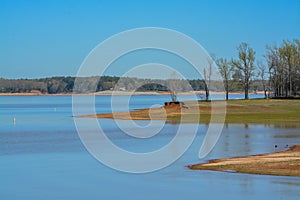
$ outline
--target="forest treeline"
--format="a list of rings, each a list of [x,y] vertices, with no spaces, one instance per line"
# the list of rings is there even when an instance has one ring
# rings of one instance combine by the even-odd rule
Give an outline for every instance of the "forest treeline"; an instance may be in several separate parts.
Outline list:
[[[168,91],[169,89],[168,85],[170,80],[157,80],[133,78],[128,77],[119,79],[121,77],[110,76],[77,78],[76,86],[74,89],[74,84],[76,77],[71,77],[56,77],[36,79],[8,79],[0,78],[0,93],[28,93],[33,91],[36,92],[38,91],[45,94],[72,93],[83,93],[96,92],[108,90],[130,91],[134,90],[141,91]],[[195,80],[174,80],[175,84],[179,91],[190,91],[191,89],[196,91],[205,90],[205,84],[204,80],[199,79]],[[251,88],[252,91],[263,90],[262,84],[257,79]],[[220,82],[213,81],[211,86],[212,90],[217,91],[221,91]],[[239,83],[240,82],[232,81],[232,85],[235,85],[234,89],[231,90],[234,92],[242,91],[242,88]]]
[[[300,40],[295,39],[293,40],[284,40],[280,45],[266,46],[266,54],[261,58],[256,60],[256,53],[250,45],[246,43],[241,43],[237,48],[237,54],[236,58],[227,59],[223,58],[216,58],[209,60],[207,66],[203,67],[202,77],[196,80],[181,80],[177,79],[161,80],[141,79],[137,78],[108,76],[80,77],[57,77],[34,79],[20,79],[16,80],[0,78],[0,93],[16,93],[38,91],[46,94],[69,93],[84,93],[110,90],[133,91],[131,90],[144,91],[165,91],[172,90],[177,91],[204,90],[206,99],[209,100],[210,95],[210,91],[222,91],[219,85],[224,85],[227,98],[229,92],[239,92],[244,91],[245,95],[245,99],[248,99],[248,92],[264,91],[266,98],[271,97],[291,97],[300,95]],[[217,81],[212,80],[212,75],[213,61],[215,62],[223,79],[223,84]]]

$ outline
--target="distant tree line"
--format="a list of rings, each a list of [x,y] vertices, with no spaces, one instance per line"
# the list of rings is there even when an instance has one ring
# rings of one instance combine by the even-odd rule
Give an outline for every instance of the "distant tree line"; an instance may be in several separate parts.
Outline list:
[[[25,93],[33,91],[38,91],[42,93],[54,94],[61,93],[72,93],[73,91],[74,84],[76,77],[72,77],[68,76],[69,77],[56,77],[36,79],[8,79],[0,78],[0,92],[5,93],[18,93],[25,92]],[[77,91],[80,92],[86,92],[99,91],[108,90],[113,87],[116,82],[120,79],[117,77],[104,76],[102,77],[98,77],[78,78],[82,82],[81,88],[85,88],[86,91]],[[96,84],[96,89],[95,87]]]
[[[34,79],[8,79],[0,78],[0,93],[28,93],[33,91],[42,93],[47,94],[70,93],[83,93],[96,92],[108,90],[130,91],[134,90],[139,91],[168,91],[171,89],[167,86],[170,80],[157,80],[133,78],[127,77],[123,78],[112,76],[104,76],[100,77],[97,76],[93,77],[57,77]],[[205,81],[201,79],[196,80],[173,80],[177,88],[174,90],[183,92],[192,90],[199,91],[205,91]],[[211,88],[213,88],[213,91],[222,91],[222,88],[220,88],[220,82],[216,81],[211,81]],[[239,83],[230,80],[230,85],[235,85],[230,91],[234,92],[241,91],[241,87],[238,86]],[[258,80],[253,85],[252,90],[260,90],[263,88]],[[75,89],[74,87],[75,79],[77,81]]]

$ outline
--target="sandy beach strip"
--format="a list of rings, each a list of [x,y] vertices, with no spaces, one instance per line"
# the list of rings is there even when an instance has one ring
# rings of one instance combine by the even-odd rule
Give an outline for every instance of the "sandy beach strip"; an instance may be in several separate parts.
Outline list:
[[[275,175],[282,176],[300,176],[300,145],[295,145],[287,150],[283,151],[264,154],[241,157],[225,158],[218,159],[214,160],[210,160],[209,162],[205,163],[195,164],[187,166],[189,169],[196,170],[210,170],[221,171],[234,172],[254,174]]]

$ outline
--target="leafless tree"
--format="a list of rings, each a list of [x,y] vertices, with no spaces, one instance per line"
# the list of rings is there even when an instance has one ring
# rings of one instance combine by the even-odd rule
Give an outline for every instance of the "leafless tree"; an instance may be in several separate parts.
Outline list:
[[[260,77],[262,84],[264,93],[266,100],[268,97],[267,92],[266,75],[267,69],[266,65],[265,65],[260,61],[257,62],[258,70],[258,76]]]
[[[206,101],[210,100],[209,99],[210,93],[209,89],[210,91],[210,85],[211,81],[212,71],[213,60],[209,59],[208,60],[208,72],[206,68],[206,66],[203,71],[204,80],[205,96]]]
[[[227,101],[229,97],[229,93],[232,87],[232,80],[231,82],[233,71],[234,73],[234,67],[225,59],[221,58],[217,60],[216,63],[219,69],[219,71],[223,79],[224,86],[225,88],[226,95],[226,99]]]
[[[254,75],[255,65],[254,67],[255,55],[255,51],[246,43],[241,43],[237,49],[238,51],[238,60],[232,60],[232,65],[238,70],[241,75],[241,80],[240,80],[243,85],[243,87],[245,95],[245,99],[249,99],[249,91],[251,80],[251,79]]]
[[[299,94],[300,76],[300,41],[296,39],[292,41],[284,41],[279,47],[274,45],[275,46],[267,46],[267,52],[265,56],[266,60],[268,64],[269,72],[269,83],[273,90],[276,97],[285,96],[285,97],[292,96]]]

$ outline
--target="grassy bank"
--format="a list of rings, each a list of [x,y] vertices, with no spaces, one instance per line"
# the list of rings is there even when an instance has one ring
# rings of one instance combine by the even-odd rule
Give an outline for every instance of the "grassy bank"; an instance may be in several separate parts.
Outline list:
[[[231,100],[227,102],[225,123],[264,124],[272,124],[285,125],[292,124],[296,125],[300,123],[300,100],[284,100],[272,99],[268,100],[264,99],[253,99],[251,100]],[[210,123],[211,115],[211,102],[200,101],[198,102],[186,102],[188,108],[181,108],[177,106],[173,106],[149,109],[142,109],[130,112],[131,113],[126,112],[101,114],[85,116],[86,117],[111,118],[123,119],[146,120],[154,119],[159,120],[163,120],[165,119],[175,121],[179,121],[184,114],[184,122],[193,123]]]
[[[239,157],[224,159],[211,160],[207,163],[191,165],[186,167],[195,170],[206,170],[229,171],[233,171],[241,173],[258,174],[270,175],[291,176],[300,176],[300,145],[296,145],[298,146],[294,146],[288,150],[280,152],[276,152],[268,154],[257,155],[253,156]]]

